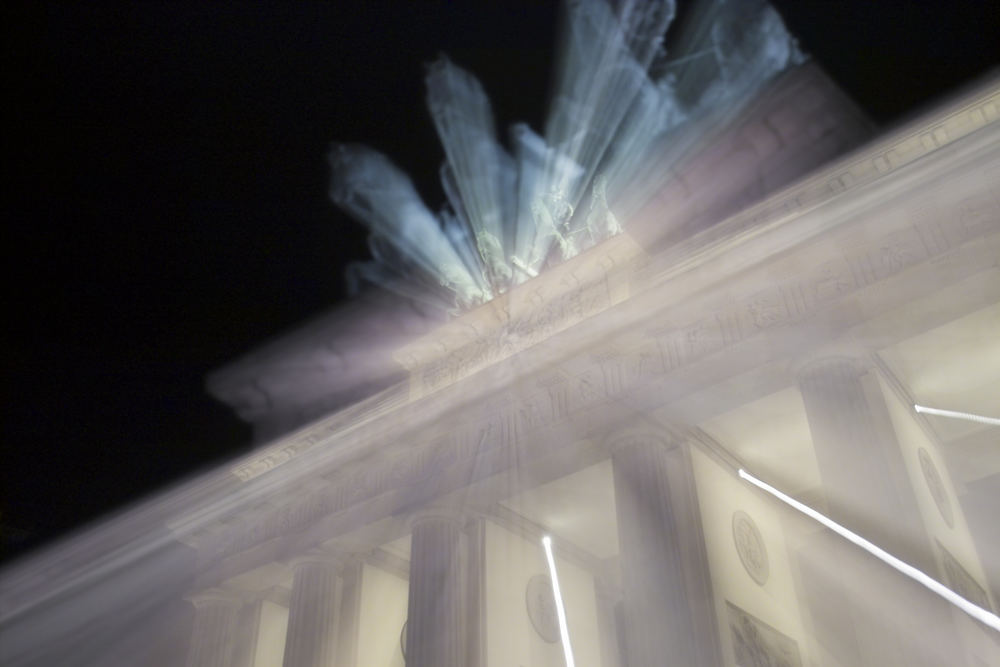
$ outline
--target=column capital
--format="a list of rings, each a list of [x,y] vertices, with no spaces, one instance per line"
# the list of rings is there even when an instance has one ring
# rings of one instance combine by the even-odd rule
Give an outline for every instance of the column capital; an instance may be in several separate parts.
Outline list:
[[[863,357],[843,354],[833,354],[824,356],[811,357],[796,364],[792,369],[797,379],[801,381],[816,377],[834,374],[843,376],[847,375],[856,377],[861,375],[868,370],[870,365]]]
[[[312,549],[302,554],[292,557],[288,562],[288,567],[293,571],[311,565],[326,565],[337,571],[346,564],[350,556],[334,551],[330,551],[322,549]]]
[[[374,549],[371,545],[355,542],[345,543],[338,541],[334,541],[325,544],[321,547],[322,551],[338,562],[341,569],[346,569],[352,565],[363,562],[370,557]]]
[[[445,505],[434,505],[421,508],[406,515],[405,519],[407,527],[411,530],[421,524],[436,521],[449,523],[454,525],[459,529],[463,529],[470,515],[469,512],[453,507]]]
[[[625,427],[611,432],[605,439],[605,443],[608,449],[612,454],[623,449],[638,445],[660,447],[667,451],[672,450],[687,442],[688,438],[683,435],[679,429],[658,429],[643,427]]]
[[[213,588],[186,597],[195,607],[190,641],[186,662],[187,667],[230,667],[237,638],[238,619],[242,603],[241,597],[223,589]]]
[[[244,598],[239,592],[218,588],[213,588],[184,595],[184,599],[192,603],[195,608],[199,608],[213,605],[217,605],[238,607],[244,603]]]
[[[335,664],[335,639],[337,620],[337,592],[340,561],[332,554],[316,549],[292,560],[294,571],[284,654],[283,664],[296,667],[315,667]]]

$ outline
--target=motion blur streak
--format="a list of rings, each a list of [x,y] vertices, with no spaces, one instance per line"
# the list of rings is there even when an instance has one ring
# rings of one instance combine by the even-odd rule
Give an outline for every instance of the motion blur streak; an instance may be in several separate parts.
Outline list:
[[[794,499],[746,472],[741,468],[738,472],[739,476],[837,533],[912,579],[923,585],[977,620],[1000,632],[1000,617],[976,605],[955,593],[925,573],[902,561],[860,536],[806,505]]]
[[[1000,426],[1000,418],[994,418],[968,413],[927,407],[919,405],[914,405],[915,412],[945,417],[959,419],[996,426]]]
[[[575,667],[569,636],[564,605],[560,588],[553,554],[551,537],[546,535],[542,540],[552,581],[553,593],[557,610],[560,634],[565,656],[565,659],[567,667]]]

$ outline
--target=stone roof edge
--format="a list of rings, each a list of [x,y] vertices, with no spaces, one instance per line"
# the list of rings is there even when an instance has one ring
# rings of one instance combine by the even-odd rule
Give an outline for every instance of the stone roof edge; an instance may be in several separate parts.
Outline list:
[[[643,292],[674,278],[720,253],[781,227],[812,209],[873,183],[931,153],[949,146],[977,131],[1000,122],[1000,72],[995,72],[980,85],[953,98],[935,110],[907,123],[890,134],[876,139],[740,213],[725,220],[656,258],[644,269]],[[360,422],[366,424],[412,402],[403,396],[400,384],[305,427],[256,452],[230,469],[240,480],[247,481],[289,460],[303,451],[334,439],[342,434],[340,426],[353,430]],[[671,262],[669,270],[656,270],[664,265],[664,256]]]
[[[669,280],[697,264],[704,263],[715,254],[768,233],[845,194],[859,191],[937,151],[952,145],[978,131],[1000,122],[1000,68],[979,80],[977,84],[959,92],[936,107],[872,139],[776,192],[759,202],[655,256],[647,270],[650,287]]]

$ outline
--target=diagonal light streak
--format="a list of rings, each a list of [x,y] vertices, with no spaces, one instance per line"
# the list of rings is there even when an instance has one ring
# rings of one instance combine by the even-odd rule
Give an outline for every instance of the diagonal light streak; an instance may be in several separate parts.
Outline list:
[[[565,656],[566,667],[575,667],[575,664],[569,639],[567,621],[553,555],[551,537],[546,535],[542,539],[542,543],[545,551],[552,582],[560,633]]]
[[[933,408],[915,404],[913,407],[916,412],[945,417],[970,421],[996,426],[1000,426],[1000,418],[996,418],[962,412]]]
[[[1000,633],[1000,617],[962,597],[922,571],[908,564],[817,511],[778,490],[740,468],[737,473],[743,479],[774,496],[865,550],[900,572],[921,584],[971,616]]]

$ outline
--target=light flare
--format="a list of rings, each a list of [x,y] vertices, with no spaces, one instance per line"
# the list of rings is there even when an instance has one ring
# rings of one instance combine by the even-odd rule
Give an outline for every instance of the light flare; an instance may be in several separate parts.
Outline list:
[[[551,537],[546,535],[542,539],[542,543],[544,548],[552,582],[562,646],[564,651],[566,667],[575,667],[568,631],[567,620],[556,569],[552,548]]]
[[[940,409],[923,406],[915,404],[913,407],[916,412],[921,413],[969,421],[996,426],[1000,426],[1000,418],[995,418],[963,412]]]
[[[808,516],[922,585],[982,623],[1000,633],[1000,617],[959,595],[924,572],[890,554],[876,545],[817,511],[771,486],[740,468],[737,474],[743,479],[772,495],[802,513]]]

